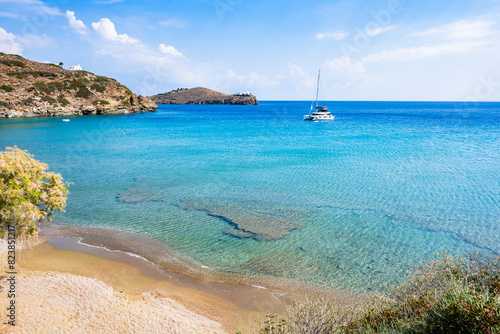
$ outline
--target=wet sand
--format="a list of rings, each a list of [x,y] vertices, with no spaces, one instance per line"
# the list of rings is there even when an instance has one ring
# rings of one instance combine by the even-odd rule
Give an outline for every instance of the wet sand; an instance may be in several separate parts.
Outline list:
[[[151,332],[181,333],[198,332],[226,332],[233,333],[239,330],[247,334],[270,305],[278,312],[284,311],[284,303],[277,299],[268,290],[251,287],[202,282],[187,278],[169,276],[159,272],[152,264],[142,259],[120,252],[113,252],[78,244],[78,238],[57,238],[36,246],[31,250],[21,252],[18,263],[19,271],[18,299],[19,311],[17,315],[18,324],[11,333],[41,332],[45,333],[58,332],[63,329],[81,332],[134,332],[134,325],[123,323],[123,314],[129,314],[129,318],[134,318],[133,310],[144,309],[141,313],[147,322],[142,325]],[[85,318],[93,318],[92,323],[76,322],[74,327],[67,327],[76,313]],[[106,304],[113,305],[115,311],[107,314],[96,305],[102,302],[107,299]],[[166,315],[171,321],[166,323],[166,327],[157,326]],[[55,248],[54,244],[68,248],[77,248],[79,251]],[[64,305],[59,305],[65,296],[72,296],[73,301],[65,300]],[[151,305],[168,302],[169,307],[156,307]],[[110,328],[99,327],[97,323],[114,324]],[[2,295],[2,310],[7,299]],[[93,305],[90,309],[84,307],[86,303]],[[76,303],[79,307],[64,307]],[[3,330],[13,329],[4,324]],[[165,314],[151,312],[162,310]],[[139,325],[141,318],[136,316]],[[77,293],[83,289],[86,293]],[[50,301],[57,298],[57,302]]]
[[[100,333],[130,333],[138,331],[144,333],[234,333],[238,331],[249,333],[258,326],[259,319],[267,313],[285,313],[287,303],[317,291],[307,286],[293,282],[262,277],[224,277],[190,262],[167,248],[139,235],[97,228],[69,228],[49,225],[40,232],[41,243],[29,249],[18,252],[18,324],[14,329],[1,321],[0,332],[24,333],[28,332],[45,333],[59,332]],[[342,303],[353,301],[353,296],[343,292],[332,291],[325,293]],[[5,310],[8,300],[2,292],[0,307]],[[2,289],[6,290],[6,282],[2,279]],[[166,268],[167,261],[171,261],[171,268]]]

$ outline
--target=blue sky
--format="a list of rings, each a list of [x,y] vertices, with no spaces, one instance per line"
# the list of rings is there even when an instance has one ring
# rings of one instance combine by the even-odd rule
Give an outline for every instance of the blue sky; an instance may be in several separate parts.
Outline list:
[[[167,1],[94,0],[84,1],[0,0],[0,52],[20,54],[35,61],[63,62],[66,66],[80,64],[85,70],[115,78],[136,92],[145,95],[168,91],[180,87],[202,86],[228,93],[250,91],[262,100],[311,100],[314,96],[317,71],[322,69],[322,97],[326,100],[355,100],[500,101],[500,0],[457,0],[428,1],[424,0],[324,1],[197,0]]]

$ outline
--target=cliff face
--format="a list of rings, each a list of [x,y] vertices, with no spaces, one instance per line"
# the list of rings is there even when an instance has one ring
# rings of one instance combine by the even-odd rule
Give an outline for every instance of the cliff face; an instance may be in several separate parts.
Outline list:
[[[220,104],[243,105],[257,105],[258,103],[256,98],[253,94],[245,95],[237,95],[239,94],[229,95],[201,87],[197,87],[190,89],[180,89],[165,93],[151,96],[151,99],[158,104]]]
[[[20,56],[0,53],[0,117],[25,117],[86,115],[99,114],[120,114],[157,111],[157,105],[148,98],[134,95],[127,87],[120,84],[116,80],[84,71],[73,71],[64,69],[57,65],[40,63],[26,59]]]

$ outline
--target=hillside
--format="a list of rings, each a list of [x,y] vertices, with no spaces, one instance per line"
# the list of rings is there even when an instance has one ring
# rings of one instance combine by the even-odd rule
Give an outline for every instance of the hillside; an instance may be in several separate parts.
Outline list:
[[[158,107],[150,99],[133,94],[129,89],[113,79],[98,75],[85,71],[77,71],[67,70],[57,65],[35,62],[19,56],[0,53],[0,117],[27,117],[50,116],[90,115],[99,114],[120,114],[155,111]]]
[[[257,105],[258,103],[256,97],[251,94],[246,95],[238,94],[229,95],[201,87],[198,87],[189,89],[183,88],[169,92],[155,95],[150,97],[156,104],[219,104],[242,105]]]

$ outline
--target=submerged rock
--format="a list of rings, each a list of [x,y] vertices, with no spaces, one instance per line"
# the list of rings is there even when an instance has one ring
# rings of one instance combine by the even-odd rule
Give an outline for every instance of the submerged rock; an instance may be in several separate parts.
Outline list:
[[[148,195],[143,193],[131,191],[126,191],[122,193],[119,193],[116,197],[117,201],[122,203],[133,204],[141,203],[146,202],[152,200]]]
[[[271,208],[263,209],[263,203],[249,203],[241,202],[239,206],[231,205],[219,205],[198,203],[178,204],[177,206],[185,210],[206,212],[210,216],[222,219],[234,228],[227,230],[224,233],[240,238],[251,238],[262,241],[270,241],[280,239],[288,235],[291,231],[298,229],[302,226],[302,222],[310,213],[296,210],[284,209],[276,211]]]

